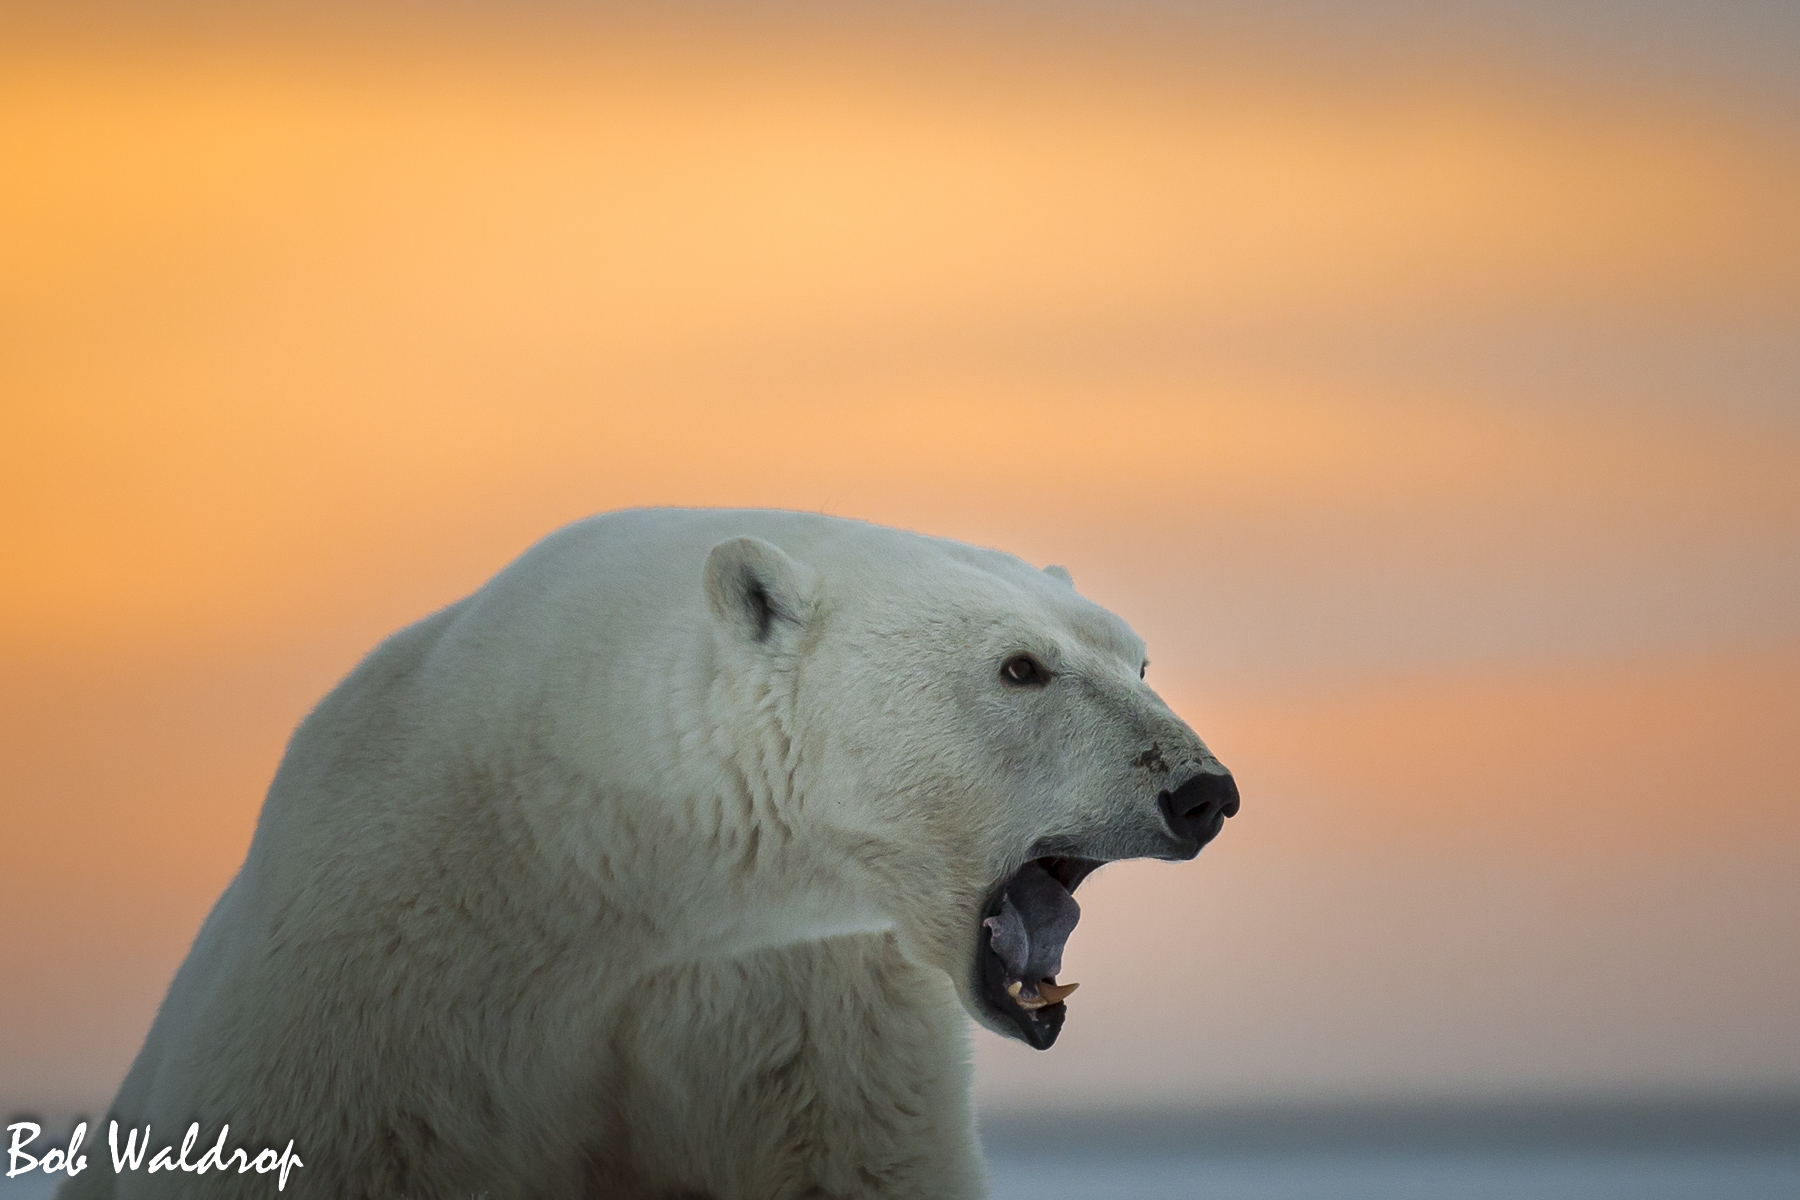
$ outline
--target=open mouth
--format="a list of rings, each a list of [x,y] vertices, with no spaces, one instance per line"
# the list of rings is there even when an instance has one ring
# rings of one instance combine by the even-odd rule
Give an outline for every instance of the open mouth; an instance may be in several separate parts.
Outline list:
[[[1014,1023],[1024,1040],[1036,1049],[1047,1049],[1057,1038],[1067,1013],[1065,999],[1078,985],[1057,983],[1064,947],[1080,916],[1073,892],[1101,862],[1077,857],[1049,856],[1032,859],[1001,884],[983,911],[977,952],[980,993],[992,1011]]]

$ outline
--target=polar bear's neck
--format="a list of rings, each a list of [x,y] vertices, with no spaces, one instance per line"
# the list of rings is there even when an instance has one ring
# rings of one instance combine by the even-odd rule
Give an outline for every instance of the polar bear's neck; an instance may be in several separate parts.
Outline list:
[[[668,961],[737,956],[759,948],[890,928],[872,884],[858,873],[859,856],[818,819],[813,768],[794,725],[792,667],[777,661],[729,662],[712,646],[696,651],[693,641],[712,637],[710,630],[690,627],[660,646],[648,647],[575,702],[563,696],[552,711],[585,713],[578,727],[560,722],[572,742],[544,747],[557,770],[537,773],[537,788],[522,798],[521,808],[544,854],[639,930],[635,961],[646,970]],[[629,705],[612,702],[619,693],[631,696]]]

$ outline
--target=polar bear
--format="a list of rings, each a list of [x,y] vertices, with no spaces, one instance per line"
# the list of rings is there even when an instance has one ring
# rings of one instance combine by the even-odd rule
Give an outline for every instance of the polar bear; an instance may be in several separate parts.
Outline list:
[[[855,521],[794,512],[661,509],[604,514],[550,535],[475,594],[385,640],[302,722],[271,785],[246,861],[202,927],[108,1116],[160,1149],[198,1123],[172,1170],[112,1169],[100,1122],[92,1168],[66,1184],[63,1196],[263,1196],[276,1184],[244,1168],[266,1146],[297,1158],[284,1189],[302,1197],[712,1197],[975,1197],[987,1190],[969,1103],[968,1020],[1043,1049],[1056,1040],[1073,986],[1055,980],[1083,876],[1113,859],[1191,859],[1238,807],[1236,783],[1197,736],[1143,683],[1144,644],[1118,617],[1077,595],[1068,574],[1001,553]],[[217,1135],[223,1169],[190,1172]]]

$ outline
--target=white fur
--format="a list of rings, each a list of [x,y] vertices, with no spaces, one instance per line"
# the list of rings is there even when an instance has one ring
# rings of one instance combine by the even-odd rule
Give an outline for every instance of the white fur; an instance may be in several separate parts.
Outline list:
[[[272,784],[247,860],[203,926],[109,1115],[152,1127],[159,1146],[199,1119],[205,1148],[228,1120],[232,1145],[298,1145],[289,1193],[316,1197],[970,1197],[986,1192],[968,1101],[967,1016],[1003,1029],[976,997],[973,967],[980,907],[995,885],[1050,839],[1105,859],[1160,852],[1155,795],[1169,774],[1210,760],[1204,747],[1139,679],[1143,645],[1119,619],[1079,597],[1060,568],[1047,575],[1008,555],[845,520],[782,512],[645,510],[596,517],[548,537],[476,594],[384,641],[301,725]],[[110,1173],[101,1123],[97,1161],[64,1196],[261,1195],[274,1189],[269,1176]],[[1003,687],[998,664],[1026,651],[1056,673],[1050,688]]]

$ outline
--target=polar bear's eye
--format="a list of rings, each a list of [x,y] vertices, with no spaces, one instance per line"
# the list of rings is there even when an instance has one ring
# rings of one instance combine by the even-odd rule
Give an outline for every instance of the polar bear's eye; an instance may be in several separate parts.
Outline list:
[[[1007,659],[1000,668],[1003,681],[1014,686],[1041,686],[1049,682],[1048,672],[1030,655],[1020,654]]]

